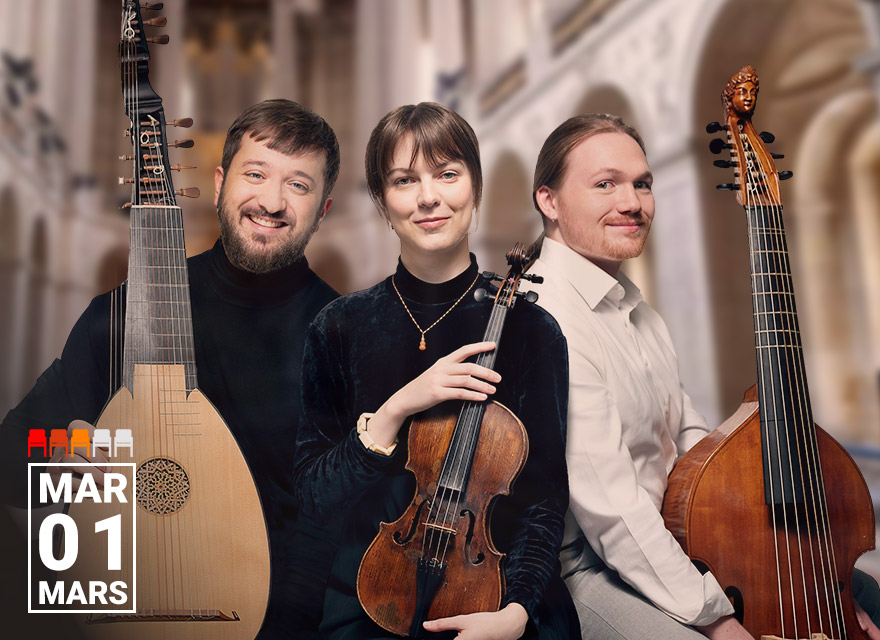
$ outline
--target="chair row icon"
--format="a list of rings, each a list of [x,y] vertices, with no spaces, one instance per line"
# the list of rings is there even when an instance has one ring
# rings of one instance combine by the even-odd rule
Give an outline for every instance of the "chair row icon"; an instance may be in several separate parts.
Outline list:
[[[104,448],[111,452],[113,457],[117,457],[119,448],[128,448],[129,456],[133,456],[133,438],[131,429],[115,429],[115,437],[111,437],[111,429],[95,429],[92,437],[90,439],[88,429],[73,429],[69,439],[66,429],[52,429],[47,442],[46,429],[30,429],[28,437],[28,457],[31,457],[32,448],[42,448],[44,457],[49,457],[58,446],[64,448],[66,456],[72,455],[77,448],[84,448],[87,456],[93,455],[95,448]]]

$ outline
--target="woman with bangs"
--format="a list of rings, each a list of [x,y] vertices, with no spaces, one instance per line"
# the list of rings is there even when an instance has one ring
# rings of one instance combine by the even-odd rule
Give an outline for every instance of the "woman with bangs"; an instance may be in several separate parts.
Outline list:
[[[497,499],[491,522],[493,543],[506,556],[503,568],[506,587],[500,610],[426,621],[425,630],[463,639],[578,638],[577,616],[559,574],[558,557],[568,496],[564,449],[568,378],[565,340],[554,320],[538,306],[521,302],[508,316],[494,371],[468,361],[478,354],[496,348],[494,343],[482,342],[492,304],[474,300],[473,291],[487,285],[468,246],[468,236],[483,191],[478,143],[470,126],[458,114],[436,103],[402,106],[385,116],[371,133],[366,155],[367,182],[372,199],[400,239],[400,258],[396,272],[374,287],[341,298],[328,305],[310,326],[303,361],[303,415],[297,440],[295,487],[302,512],[321,521],[342,512],[346,522],[326,590],[322,632],[332,639],[375,639],[392,637],[370,619],[358,602],[356,584],[359,563],[382,523],[398,520],[411,501],[416,490],[414,475],[405,469],[409,418],[426,410],[454,411],[456,402],[496,399],[517,414],[529,434],[529,456],[509,495]]]

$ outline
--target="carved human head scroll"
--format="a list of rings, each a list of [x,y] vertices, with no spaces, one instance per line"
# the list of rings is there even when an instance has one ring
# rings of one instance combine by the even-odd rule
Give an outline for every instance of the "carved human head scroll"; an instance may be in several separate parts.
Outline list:
[[[753,67],[746,65],[730,78],[723,92],[722,97],[725,108],[728,112],[732,110],[742,117],[750,117],[756,106],[759,89],[759,81],[757,73]]]

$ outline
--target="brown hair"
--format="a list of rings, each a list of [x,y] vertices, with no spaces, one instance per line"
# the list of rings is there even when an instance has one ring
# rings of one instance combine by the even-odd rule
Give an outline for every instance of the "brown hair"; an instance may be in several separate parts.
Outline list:
[[[340,158],[338,141],[333,130],[325,120],[310,110],[295,102],[283,99],[273,99],[264,101],[250,107],[240,114],[228,130],[223,150],[221,166],[225,176],[230,166],[233,158],[240,148],[243,137],[246,133],[257,142],[268,140],[267,148],[289,156],[305,152],[321,152],[325,154],[324,186],[322,199],[326,200],[332,190],[339,173]]]
[[[542,185],[557,190],[564,179],[567,168],[568,157],[575,146],[585,139],[600,133],[617,132],[629,135],[638,143],[643,152],[645,152],[644,142],[638,132],[632,127],[626,124],[619,116],[609,114],[589,113],[575,116],[562,123],[546,139],[537,159],[533,185],[533,202],[537,211],[541,214],[546,227],[546,218],[541,211],[537,201],[536,192]]]
[[[385,185],[395,150],[402,139],[409,135],[413,137],[413,152],[410,164],[414,163],[420,152],[429,163],[438,164],[452,160],[462,161],[469,171],[473,187],[474,206],[479,207],[482,194],[482,174],[477,137],[469,124],[458,114],[445,106],[431,102],[423,102],[416,105],[406,105],[393,110],[380,120],[372,132],[367,147],[365,160],[367,183],[370,196],[381,212],[385,215],[384,199]]]

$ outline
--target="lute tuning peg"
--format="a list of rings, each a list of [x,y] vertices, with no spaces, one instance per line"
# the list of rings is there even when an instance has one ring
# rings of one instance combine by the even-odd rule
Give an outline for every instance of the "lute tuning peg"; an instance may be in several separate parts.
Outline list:
[[[158,17],[149,19],[143,21],[145,25],[155,26],[156,27],[165,27],[167,24],[167,18],[163,16]]]
[[[154,3],[146,2],[142,5],[142,9],[149,10],[159,10],[163,9],[165,3],[161,2]]]
[[[194,198],[198,198],[200,195],[200,191],[196,186],[191,188],[186,188],[174,190],[176,194],[185,197]]]
[[[187,166],[178,164],[170,165],[170,169],[176,171],[180,171],[186,169],[194,169],[198,167],[193,166]]]
[[[176,119],[167,124],[174,126],[184,128],[190,128],[193,124],[193,118],[185,118],[181,119]]]
[[[161,34],[163,35],[153,36],[147,37],[147,41],[153,44],[157,44],[162,45],[168,44],[170,37],[166,34]]]
[[[194,141],[191,139],[187,139],[183,140],[176,140],[167,146],[178,148],[192,148],[194,145]]]

